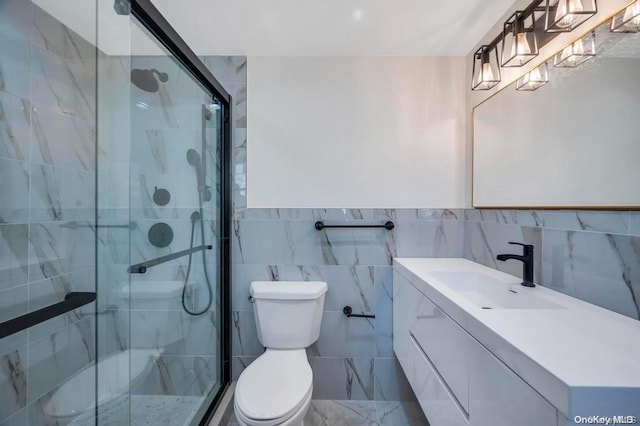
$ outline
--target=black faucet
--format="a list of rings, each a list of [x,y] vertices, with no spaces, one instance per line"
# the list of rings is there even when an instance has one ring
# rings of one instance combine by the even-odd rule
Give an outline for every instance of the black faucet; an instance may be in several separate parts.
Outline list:
[[[507,254],[501,254],[497,255],[497,261],[505,261],[511,259],[518,260],[523,262],[523,282],[520,284],[527,287],[535,287],[534,280],[534,246],[515,242],[509,242],[509,244],[516,245],[521,245],[523,248],[523,255]]]

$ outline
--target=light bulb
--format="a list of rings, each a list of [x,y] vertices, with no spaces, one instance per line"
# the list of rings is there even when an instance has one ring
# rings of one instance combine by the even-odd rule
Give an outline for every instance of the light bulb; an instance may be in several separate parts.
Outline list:
[[[640,1],[636,1],[634,4],[626,8],[624,13],[623,20],[627,25],[640,26]]]
[[[482,70],[480,78],[482,82],[490,82],[494,81],[494,75],[490,63],[487,62],[482,64]]]
[[[578,18],[575,14],[584,11],[584,7],[581,0],[560,0],[556,12],[555,17],[556,25],[560,28],[570,28]]]
[[[521,64],[526,60],[526,56],[531,54],[531,45],[529,44],[529,40],[527,40],[527,34],[523,32],[516,34],[516,38],[514,42],[511,46],[511,57],[519,60]]]

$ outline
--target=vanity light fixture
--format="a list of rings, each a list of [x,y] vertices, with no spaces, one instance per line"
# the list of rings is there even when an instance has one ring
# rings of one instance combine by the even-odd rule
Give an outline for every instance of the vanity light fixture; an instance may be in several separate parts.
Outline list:
[[[472,78],[472,90],[488,90],[492,88],[501,81],[500,68],[498,61],[497,49],[488,45],[483,45],[474,53],[474,58]]]
[[[519,67],[527,63],[538,55],[538,45],[537,36],[535,30],[535,17],[533,12],[528,16],[522,11],[516,11],[504,24],[502,36],[502,47],[501,62],[503,67]]]
[[[640,32],[640,0],[637,0],[622,11],[613,17],[611,25],[611,32],[622,33],[635,33]]]
[[[566,47],[554,57],[554,67],[574,68],[582,64],[596,55],[595,46],[595,32],[591,32],[591,33]]]
[[[533,69],[517,80],[516,85],[516,90],[521,91],[534,91],[541,87],[549,82],[548,69],[546,62]]]
[[[573,30],[597,13],[597,5],[596,0],[545,0],[545,32],[569,32]]]

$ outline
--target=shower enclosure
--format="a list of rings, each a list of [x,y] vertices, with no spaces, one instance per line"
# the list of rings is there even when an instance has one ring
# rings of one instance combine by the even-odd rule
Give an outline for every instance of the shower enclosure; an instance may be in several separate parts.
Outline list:
[[[229,295],[230,133],[230,95],[148,0],[79,0],[63,2],[44,0],[2,0],[0,8],[0,226],[0,425],[47,425],[204,424],[230,381]]]

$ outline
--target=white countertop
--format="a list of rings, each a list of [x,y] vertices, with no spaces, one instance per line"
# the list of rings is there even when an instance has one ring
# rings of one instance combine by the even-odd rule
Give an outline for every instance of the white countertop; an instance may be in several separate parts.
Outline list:
[[[396,258],[393,264],[396,270],[511,369],[569,418],[587,413],[602,415],[604,410],[613,415],[632,415],[640,412],[640,322],[539,285],[534,288],[519,286],[520,279],[465,259],[457,258]],[[538,296],[563,305],[566,309],[505,309],[485,310],[439,281],[429,273],[437,271],[476,271],[518,286],[519,291],[535,292]]]

